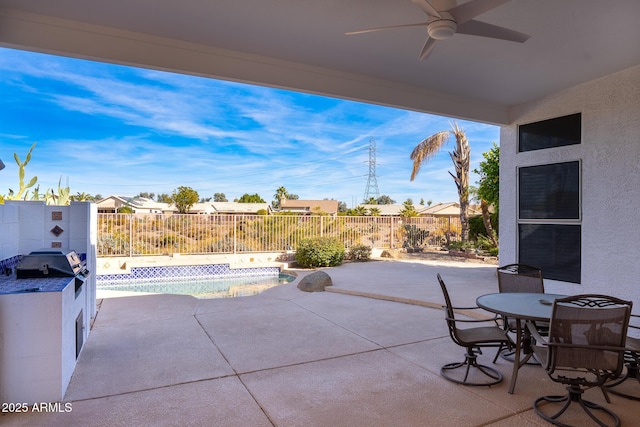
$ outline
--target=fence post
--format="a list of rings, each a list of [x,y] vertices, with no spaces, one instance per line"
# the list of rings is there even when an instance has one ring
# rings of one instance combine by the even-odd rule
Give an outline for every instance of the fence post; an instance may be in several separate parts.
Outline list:
[[[129,257],[132,257],[133,251],[133,243],[134,239],[133,232],[133,214],[129,214]]]
[[[323,216],[320,216],[320,235],[322,238],[323,234]]]
[[[236,254],[237,252],[237,220],[236,222],[237,215],[234,214],[233,217],[233,253]]]
[[[393,249],[394,247],[394,218],[392,215],[390,218],[390,249]]]

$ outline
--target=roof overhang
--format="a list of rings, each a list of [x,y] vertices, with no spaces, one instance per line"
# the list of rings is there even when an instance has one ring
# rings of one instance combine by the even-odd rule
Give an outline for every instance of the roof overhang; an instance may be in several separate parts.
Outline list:
[[[177,2],[169,0],[115,0],[97,3],[80,0],[0,0],[0,46],[276,87],[496,124],[510,124],[509,108],[569,87],[640,64],[640,53],[634,46],[640,38],[640,26],[636,25],[640,10],[640,3],[635,0],[617,0],[614,8],[599,0],[539,0],[535,2],[512,1],[482,15],[477,19],[529,34],[531,38],[523,44],[457,34],[452,39],[440,42],[427,61],[419,61],[416,56],[426,36],[421,29],[397,29],[347,37],[344,32],[363,28],[425,21],[423,12],[411,1],[363,0],[316,2],[261,0],[203,2],[192,0]],[[448,0],[432,0],[436,4]]]

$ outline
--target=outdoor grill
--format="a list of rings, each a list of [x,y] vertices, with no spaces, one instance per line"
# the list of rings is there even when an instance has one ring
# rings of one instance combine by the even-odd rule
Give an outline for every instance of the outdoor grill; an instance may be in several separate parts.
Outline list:
[[[63,277],[76,277],[76,287],[84,282],[89,274],[85,261],[81,261],[77,253],[73,250],[55,249],[43,249],[32,252],[24,257],[16,267],[16,275],[17,279],[36,278]]]

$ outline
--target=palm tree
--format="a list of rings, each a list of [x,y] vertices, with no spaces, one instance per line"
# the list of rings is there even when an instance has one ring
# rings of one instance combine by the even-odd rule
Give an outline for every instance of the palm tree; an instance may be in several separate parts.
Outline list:
[[[442,147],[448,140],[450,135],[454,135],[456,142],[456,147],[453,152],[449,153],[455,168],[456,174],[449,173],[453,178],[456,184],[459,196],[461,229],[461,237],[462,241],[468,240],[469,224],[468,217],[469,195],[468,191],[469,183],[470,153],[470,147],[465,132],[454,122],[452,125],[452,130],[439,132],[430,136],[422,141],[415,147],[410,156],[413,161],[413,168],[410,180],[413,181],[417,175],[422,165],[438,153]]]
[[[272,205],[275,209],[280,208],[281,202],[283,199],[287,199],[289,198],[289,194],[285,187],[284,186],[280,186],[276,191],[274,195],[274,202],[273,200]]]

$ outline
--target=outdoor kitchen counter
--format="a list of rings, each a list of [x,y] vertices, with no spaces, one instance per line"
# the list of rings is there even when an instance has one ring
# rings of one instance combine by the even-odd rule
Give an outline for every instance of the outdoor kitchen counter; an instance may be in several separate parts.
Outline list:
[[[72,277],[31,278],[17,279],[14,272],[11,276],[1,275],[0,278],[0,295],[23,293],[46,292],[63,292],[64,288],[75,281]]]
[[[76,289],[76,277],[17,278],[14,272],[11,276],[0,276],[0,361],[0,403],[22,402],[30,404],[40,402],[57,402],[62,400],[76,364],[76,359],[88,334],[87,292],[84,285]]]

